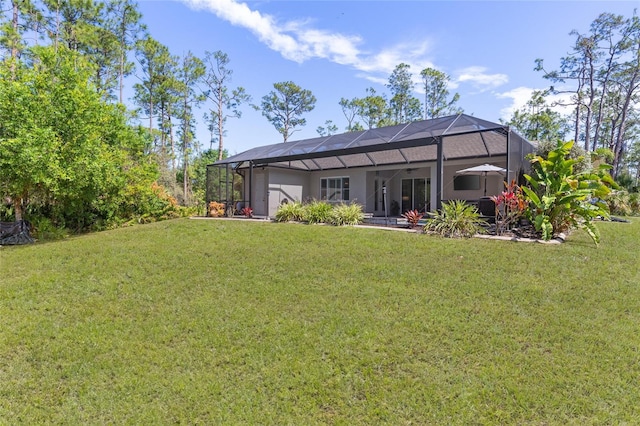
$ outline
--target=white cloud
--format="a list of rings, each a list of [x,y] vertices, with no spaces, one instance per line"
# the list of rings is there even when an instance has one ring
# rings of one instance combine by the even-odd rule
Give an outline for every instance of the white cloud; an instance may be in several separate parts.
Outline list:
[[[220,18],[234,25],[248,29],[263,43],[273,50],[277,51],[285,58],[300,63],[313,58],[326,59],[338,64],[350,66],[366,74],[366,78],[372,81],[380,80],[380,74],[385,74],[385,80],[397,64],[403,62],[409,64],[415,73],[426,66],[432,66],[423,59],[429,48],[429,43],[425,41],[416,43],[400,44],[372,54],[361,50],[362,38],[356,35],[347,35],[309,27],[309,21],[297,21],[279,22],[272,16],[250,9],[246,3],[240,3],[235,0],[183,0],[186,4],[195,9],[210,11]]]
[[[489,74],[486,67],[476,66],[472,66],[460,70],[456,73],[457,77],[454,78],[449,87],[453,89],[457,88],[462,83],[469,83],[479,90],[484,91],[496,88],[507,83],[509,80],[507,75],[498,73],[494,74]]]
[[[500,118],[507,120],[511,119],[515,111],[524,107],[531,98],[533,92],[537,90],[545,90],[549,88],[538,88],[518,87],[509,91],[497,94],[496,97],[500,99],[511,99],[511,104],[500,110]],[[560,94],[551,94],[547,95],[547,102],[551,107],[551,109],[565,115],[572,113],[574,107],[570,105],[571,103],[571,93],[562,93]]]
[[[511,104],[500,111],[500,118],[505,120],[509,120],[513,115],[515,111],[521,108],[525,105],[527,101],[531,99],[531,94],[535,89],[530,88],[526,87],[519,87],[509,91],[497,94],[497,98],[502,99],[511,99]]]

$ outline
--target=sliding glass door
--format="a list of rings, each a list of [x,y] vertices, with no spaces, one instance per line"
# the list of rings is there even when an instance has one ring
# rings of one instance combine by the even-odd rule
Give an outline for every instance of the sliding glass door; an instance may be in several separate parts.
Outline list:
[[[427,212],[430,208],[430,178],[412,178],[410,179],[402,179],[402,213],[403,213],[409,210],[417,210],[420,212]]]

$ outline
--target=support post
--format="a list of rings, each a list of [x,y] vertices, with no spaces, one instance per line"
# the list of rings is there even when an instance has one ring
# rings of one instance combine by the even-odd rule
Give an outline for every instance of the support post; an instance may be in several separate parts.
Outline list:
[[[246,200],[247,204],[248,207],[252,208],[252,204],[253,188],[252,189],[253,181],[253,170],[254,166],[252,161],[249,161],[249,182],[248,191],[249,193],[248,200]]]
[[[385,219],[385,225],[388,225],[388,217],[387,190],[386,185],[382,186],[382,192],[384,209]]]
[[[511,131],[510,126],[507,126],[507,133],[506,138],[507,144],[506,151],[507,155],[506,164],[507,173],[506,171],[507,182],[505,183],[509,184],[511,181],[511,175],[510,177],[511,169],[510,159],[511,149],[511,137],[510,139]]]
[[[443,184],[444,177],[443,176],[444,155],[443,150],[443,137],[437,137],[437,162],[436,166],[437,170],[436,183],[436,209],[439,210],[442,208],[442,197],[444,185]]]

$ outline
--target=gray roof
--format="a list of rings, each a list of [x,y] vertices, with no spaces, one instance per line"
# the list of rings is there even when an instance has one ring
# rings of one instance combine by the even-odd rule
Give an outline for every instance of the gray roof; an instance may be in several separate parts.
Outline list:
[[[320,170],[395,164],[406,164],[436,160],[437,149],[436,144],[441,137],[443,141],[443,154],[445,159],[477,158],[484,157],[502,156],[507,154],[507,133],[519,143],[528,142],[514,132],[510,132],[508,126],[483,120],[469,115],[456,115],[386,127],[257,147],[219,161],[214,164],[232,164],[236,167],[248,167],[251,161],[254,165],[268,165],[305,170]]]

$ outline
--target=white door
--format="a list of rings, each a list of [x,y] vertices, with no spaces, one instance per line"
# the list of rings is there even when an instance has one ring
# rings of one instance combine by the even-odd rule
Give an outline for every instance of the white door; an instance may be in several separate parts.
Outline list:
[[[253,211],[254,215],[265,216],[267,215],[267,193],[265,173],[263,170],[259,172],[254,172],[253,192],[253,196],[251,204]]]

